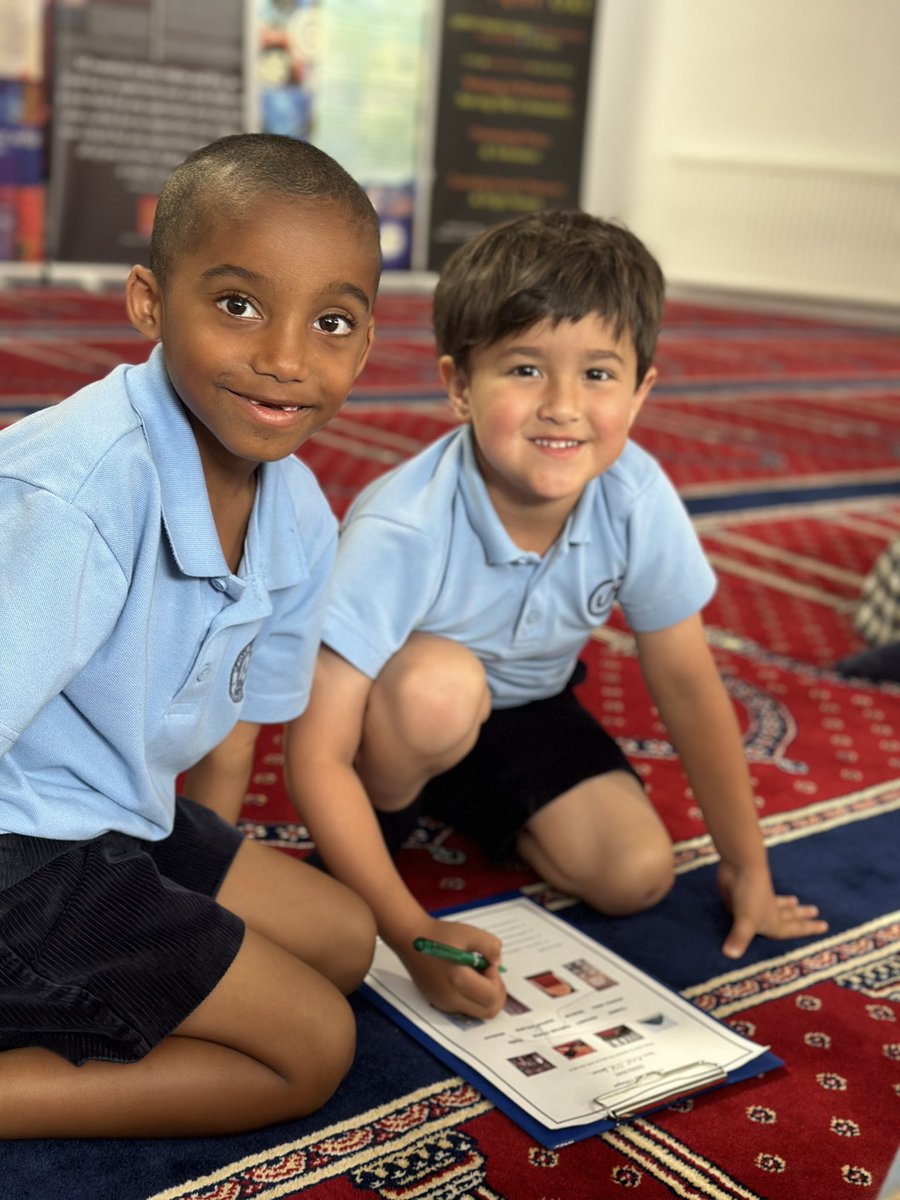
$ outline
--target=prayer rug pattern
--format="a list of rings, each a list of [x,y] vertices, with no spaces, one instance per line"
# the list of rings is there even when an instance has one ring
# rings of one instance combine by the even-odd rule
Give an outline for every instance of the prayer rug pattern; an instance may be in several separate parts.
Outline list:
[[[0,1200],[275,1200],[598,1200],[630,1194],[650,1200],[820,1200],[877,1195],[900,1138],[900,689],[840,678],[830,664],[858,646],[850,621],[861,580],[883,543],[899,533],[900,343],[884,331],[671,303],[659,349],[660,382],[635,429],[636,437],[663,462],[687,501],[720,580],[706,616],[711,644],[739,715],[763,828],[778,883],[819,902],[832,924],[828,935],[811,943],[755,943],[744,961],[728,964],[718,951],[728,922],[715,894],[715,854],[670,746],[644,691],[630,635],[616,619],[589,644],[583,698],[623,742],[675,840],[679,882],[655,911],[630,919],[604,919],[545,889],[518,863],[496,871],[453,829],[421,819],[400,855],[410,885],[428,908],[445,907],[524,887],[616,950],[777,1053],[785,1068],[622,1125],[608,1134],[553,1151],[543,1149],[362,999],[354,998],[360,1045],[351,1075],[323,1111],[301,1122],[228,1139],[5,1143]],[[451,427],[438,387],[424,297],[384,294],[379,301],[379,332],[370,366],[349,405],[303,451],[339,515],[362,485]],[[141,361],[148,346],[124,325],[119,297],[25,288],[0,297],[0,425],[56,401],[120,361]],[[241,823],[245,833],[303,857],[311,850],[306,831],[284,794],[279,730],[264,730]]]

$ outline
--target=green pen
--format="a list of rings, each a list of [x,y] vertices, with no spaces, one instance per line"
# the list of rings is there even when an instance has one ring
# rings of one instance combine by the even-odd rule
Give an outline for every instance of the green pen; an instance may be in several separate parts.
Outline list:
[[[471,967],[478,971],[485,971],[490,964],[486,958],[478,952],[466,951],[438,942],[423,938],[416,938],[413,942],[414,949],[419,952],[454,963]]]

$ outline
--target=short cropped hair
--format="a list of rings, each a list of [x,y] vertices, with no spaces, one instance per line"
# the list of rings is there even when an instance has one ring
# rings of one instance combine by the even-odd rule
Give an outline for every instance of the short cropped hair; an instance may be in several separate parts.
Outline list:
[[[378,215],[364,190],[343,167],[323,151],[309,143],[288,136],[260,133],[244,133],[224,137],[197,150],[172,171],[158,198],[150,244],[150,268],[163,287],[179,254],[201,237],[206,226],[224,214],[235,216],[249,211],[262,194],[277,195],[311,201],[333,202],[346,208],[348,216],[370,231],[379,271],[381,262]]]
[[[621,225],[575,210],[544,210],[491,227],[453,252],[442,270],[434,295],[433,320],[438,354],[451,356],[458,367],[466,368],[470,351],[523,331],[546,318],[555,323],[597,314],[610,324],[617,339],[629,330],[637,354],[637,379],[640,384],[652,364],[662,316],[665,288],[661,267],[639,239]]]

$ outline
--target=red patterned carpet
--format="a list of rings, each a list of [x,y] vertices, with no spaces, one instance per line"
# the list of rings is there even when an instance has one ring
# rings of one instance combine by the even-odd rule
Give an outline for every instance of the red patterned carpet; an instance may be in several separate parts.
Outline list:
[[[614,623],[589,644],[585,698],[631,754],[676,843],[679,877],[673,894],[651,913],[627,920],[603,919],[577,905],[559,910],[605,943],[777,1053],[785,1068],[623,1125],[609,1134],[554,1151],[543,1149],[359,997],[358,1062],[335,1098],[315,1118],[244,1137],[187,1141],[21,1143],[5,1147],[0,1196],[139,1200],[593,1200],[633,1194],[641,1200],[832,1200],[877,1196],[900,1137],[900,689],[842,680],[829,665],[857,645],[849,620],[862,577],[884,542],[900,533],[900,343],[886,332],[671,304],[660,348],[660,385],[641,417],[636,438],[661,459],[688,501],[721,583],[707,614],[710,639],[740,717],[777,883],[819,902],[833,928],[815,943],[757,943],[736,967],[717,953],[726,922],[713,890],[714,859],[699,815],[642,686],[628,632]],[[342,414],[304,450],[339,513],[363,483],[416,450],[450,422],[438,392],[423,298],[386,295],[380,303],[379,341],[361,387]],[[123,327],[118,298],[34,291],[0,297],[0,403],[10,418],[56,400],[120,360],[142,358],[146,345]],[[463,903],[535,882],[525,868],[491,871],[473,848],[445,826],[422,822],[400,856],[417,895],[431,908]],[[242,821],[247,834],[304,855],[310,844],[281,787],[279,733],[271,728],[262,741]]]

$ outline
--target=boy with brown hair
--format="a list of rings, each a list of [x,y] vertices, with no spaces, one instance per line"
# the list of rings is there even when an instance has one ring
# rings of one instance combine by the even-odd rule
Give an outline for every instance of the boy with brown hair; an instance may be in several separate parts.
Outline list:
[[[758,825],[737,720],[704,637],[700,611],[713,594],[714,578],[678,496],[656,462],[627,436],[656,378],[653,359],[665,291],[659,266],[640,241],[623,228],[579,212],[543,212],[494,227],[451,255],[433,298],[439,372],[461,426],[369,486],[351,507],[342,533],[309,708],[289,729],[287,764],[295,801],[329,869],[368,901],[383,935],[435,1006],[480,1017],[494,1015],[504,1002],[497,941],[482,930],[430,917],[413,898],[394,867],[375,818],[398,813],[414,802],[474,837],[495,858],[517,854],[549,883],[607,913],[628,914],[655,904],[673,884],[673,856],[667,832],[618,745],[576,699],[580,650],[618,601],[633,631],[646,683],[678,752],[720,854],[719,883],[734,918],[723,952],[738,958],[756,934],[794,938],[824,931],[815,908],[775,894]],[[420,936],[479,953],[492,964],[483,972],[415,953],[412,942]]]

